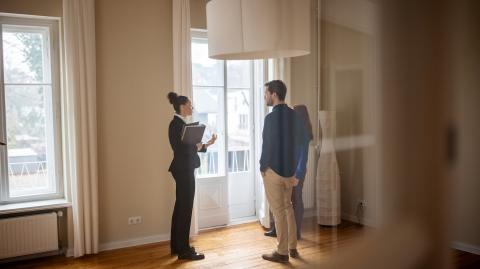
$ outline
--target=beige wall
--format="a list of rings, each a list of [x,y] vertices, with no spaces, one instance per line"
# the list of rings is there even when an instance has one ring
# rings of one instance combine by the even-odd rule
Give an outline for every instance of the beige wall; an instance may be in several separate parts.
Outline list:
[[[99,180],[100,226],[100,242],[104,243],[170,233],[171,214],[175,197],[173,180],[167,170],[172,157],[168,139],[168,124],[172,117],[172,109],[166,98],[167,92],[173,88],[172,51],[172,0],[144,0],[140,1],[118,0],[96,0],[97,94]],[[139,225],[127,225],[128,216],[143,216],[143,223]]]
[[[321,21],[320,30],[321,54],[319,59],[317,52],[317,26],[316,1],[312,1],[312,11],[311,54],[291,59],[291,104],[307,104],[314,128],[314,132],[317,133],[317,102],[321,110],[337,110],[337,136],[341,138],[371,135],[375,133],[374,101],[374,41],[372,36],[363,32],[331,22],[344,14],[330,11],[321,13],[323,17],[328,17],[329,21],[325,19]],[[377,199],[377,183],[375,175],[375,147],[364,147],[338,151],[338,158],[341,180],[341,195],[342,213],[345,218],[355,218],[358,200],[366,200],[367,206],[363,216],[366,223],[372,224],[376,223]],[[317,64],[320,60],[321,74],[317,72]],[[320,10],[327,8],[325,3]],[[346,138],[349,142],[354,143],[352,139]],[[317,92],[318,87],[320,91],[320,98]],[[340,17],[339,21],[346,21]]]
[[[62,0],[0,0],[0,12],[13,13],[21,14],[38,15],[45,16],[62,17]]]
[[[310,54],[303,56],[291,58],[291,74],[290,93],[290,101],[291,105],[299,104],[303,104],[307,106],[313,129],[314,137],[317,137],[317,121],[318,117],[317,108],[317,101],[318,97],[317,90],[317,78],[318,74],[317,69],[317,30],[316,1],[311,1],[312,8],[311,11],[311,33]]]
[[[455,116],[454,122],[457,129],[458,148],[453,183],[453,203],[448,203],[453,205],[453,240],[462,244],[476,248],[477,254],[480,254],[480,197],[478,193],[480,189],[480,167],[479,163],[480,149],[480,126],[478,118],[480,114],[480,92],[479,88],[480,80],[478,74],[480,59],[480,53],[478,49],[480,45],[480,32],[478,26],[480,22],[477,11],[479,6],[478,2],[460,2],[456,4],[461,12],[455,13],[457,17],[453,29],[454,35],[452,39],[453,47],[454,84]]]
[[[337,137],[341,138],[358,136],[373,135],[375,131],[373,98],[374,94],[374,42],[371,36],[356,30],[323,20],[321,24],[321,73],[319,82],[321,87],[320,106],[321,110],[337,110]],[[368,147],[337,151],[341,181],[341,197],[342,213],[345,218],[355,217],[358,200],[366,200],[367,207],[364,213],[364,219],[367,223],[374,224],[376,219],[377,182],[375,178],[375,147]],[[317,122],[317,90],[316,86],[317,68],[317,58],[316,49],[317,45],[316,22],[316,14],[312,13],[312,51],[310,55],[292,58],[291,65],[292,76],[291,91],[291,104],[307,104],[316,132]]]
[[[206,21],[206,0],[190,0],[190,9],[191,27],[193,28],[202,29],[206,29],[207,22]]]
[[[321,65],[322,69],[321,80],[321,110],[336,110],[336,127],[337,143],[347,142],[352,149],[337,149],[337,153],[341,182],[341,198],[342,214],[344,218],[352,218],[356,220],[358,201],[365,200],[366,206],[363,216],[366,223],[374,224],[376,220],[376,203],[377,197],[376,188],[377,184],[375,174],[375,146],[363,144],[374,143],[376,123],[375,119],[374,62],[374,38],[369,34],[328,21],[322,21],[321,35],[322,45]]]
[[[476,69],[469,65],[471,71],[470,75],[462,75],[466,82],[461,82],[456,93],[456,101],[458,119],[457,124],[458,130],[458,161],[454,187],[453,219],[454,229],[453,240],[476,247],[478,252],[480,252],[480,195],[478,195],[480,188],[480,167],[479,163],[480,149],[479,145],[480,133],[480,126],[478,118],[480,114],[480,90],[477,88],[480,81],[477,77],[475,85],[471,82],[475,79],[471,76],[477,76],[478,64]],[[472,85],[465,85],[469,83]]]

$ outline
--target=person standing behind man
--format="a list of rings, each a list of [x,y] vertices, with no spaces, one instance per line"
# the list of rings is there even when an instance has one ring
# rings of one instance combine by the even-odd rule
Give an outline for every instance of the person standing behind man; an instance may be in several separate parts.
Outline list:
[[[292,201],[293,208],[296,222],[297,239],[301,239],[301,228],[303,220],[304,209],[303,196],[303,187],[307,170],[308,155],[309,149],[309,144],[313,137],[312,126],[306,105],[294,105],[293,110],[299,115],[303,122],[307,132],[308,139],[303,146],[299,149],[300,153],[296,171],[295,174],[295,178],[299,180],[298,184],[293,188],[291,201]],[[272,229],[265,233],[266,236],[276,237],[276,230],[274,221],[272,219],[271,225]]]
[[[295,105],[293,109],[300,117],[307,133],[307,139],[304,143],[300,148],[300,153],[296,171],[295,176],[299,181],[297,185],[293,189],[291,198],[296,222],[297,234],[297,239],[301,239],[301,230],[303,219],[304,212],[303,193],[303,187],[307,170],[308,155],[309,151],[309,146],[310,142],[313,138],[312,124],[311,123],[307,107],[304,105]]]
[[[285,263],[289,261],[289,253],[292,258],[298,257],[297,244],[297,236],[295,220],[293,209],[291,201],[292,189],[298,182],[295,175],[300,156],[301,149],[308,139],[306,131],[303,123],[296,112],[285,104],[285,98],[287,89],[284,83],[280,80],[273,80],[265,84],[265,99],[267,106],[273,106],[272,112],[265,117],[263,132],[262,152],[260,160],[260,169],[263,179],[267,199],[274,217],[277,231],[277,250],[270,254],[263,254],[262,258],[269,261]]]

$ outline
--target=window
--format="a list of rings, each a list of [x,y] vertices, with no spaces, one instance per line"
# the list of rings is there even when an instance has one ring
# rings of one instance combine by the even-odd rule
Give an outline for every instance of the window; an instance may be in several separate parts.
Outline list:
[[[0,173],[1,177],[0,188],[0,203],[7,203],[48,199],[63,197],[63,187],[61,153],[60,96],[59,54],[58,21],[54,19],[37,19],[0,16],[1,53],[0,92],[0,140],[2,144],[0,148]]]
[[[198,170],[198,177],[222,177],[227,173],[250,171],[251,167],[250,161],[253,147],[253,129],[251,125],[253,114],[253,107],[252,103],[254,87],[255,67],[255,61],[248,60],[236,61],[222,61],[208,58],[208,44],[205,32],[193,31],[192,36],[192,77],[194,112],[195,121],[199,121],[207,125],[206,134],[204,140],[208,140],[212,133],[219,133],[219,139],[205,154],[200,154],[201,166]],[[263,72],[263,65],[261,65],[257,72]]]
[[[224,61],[212,59],[208,58],[208,44],[206,38],[192,38],[192,74],[193,100],[195,109],[194,114],[195,120],[201,122],[207,126],[204,140],[208,140],[213,133],[224,134],[225,127],[224,108]],[[210,147],[206,154],[200,154],[201,162],[201,166],[197,171],[199,177],[204,177],[225,176],[225,170],[224,162],[225,158],[225,151],[224,136],[220,135],[216,143]]]

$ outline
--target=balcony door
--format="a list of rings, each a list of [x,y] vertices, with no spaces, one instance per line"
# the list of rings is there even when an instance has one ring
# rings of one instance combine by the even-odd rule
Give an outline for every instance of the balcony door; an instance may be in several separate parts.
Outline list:
[[[207,153],[200,153],[201,166],[197,171],[197,204],[199,229],[224,225],[256,216],[255,203],[254,126],[253,128],[254,93],[259,84],[263,85],[254,72],[259,64],[253,61],[225,61],[208,59],[208,43],[204,33],[195,32],[192,37],[192,76],[194,116],[195,121],[208,125],[203,139],[207,141],[213,133],[219,134],[217,143],[209,148]]]

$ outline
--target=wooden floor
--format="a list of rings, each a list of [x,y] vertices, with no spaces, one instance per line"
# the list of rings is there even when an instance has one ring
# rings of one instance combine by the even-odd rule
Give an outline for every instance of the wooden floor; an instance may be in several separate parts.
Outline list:
[[[340,251],[354,240],[363,236],[367,233],[367,229],[350,222],[344,222],[337,228],[322,227],[315,224],[314,219],[307,219],[304,224],[303,239],[299,241],[298,249],[300,253],[300,259],[291,259],[289,264],[278,264],[266,261],[261,258],[261,254],[269,253],[275,248],[275,239],[263,236],[264,231],[258,223],[245,224],[203,232],[193,240],[192,244],[206,255],[206,259],[201,261],[179,261],[176,257],[170,256],[170,250],[167,242],[104,252],[77,259],[62,257],[52,257],[1,265],[0,268],[69,268],[76,269],[84,268],[88,269],[111,268],[206,268],[210,269],[221,268],[291,268],[308,266],[314,262],[325,260],[334,252]],[[454,259],[459,268],[466,269],[480,268],[480,256],[454,251]]]

